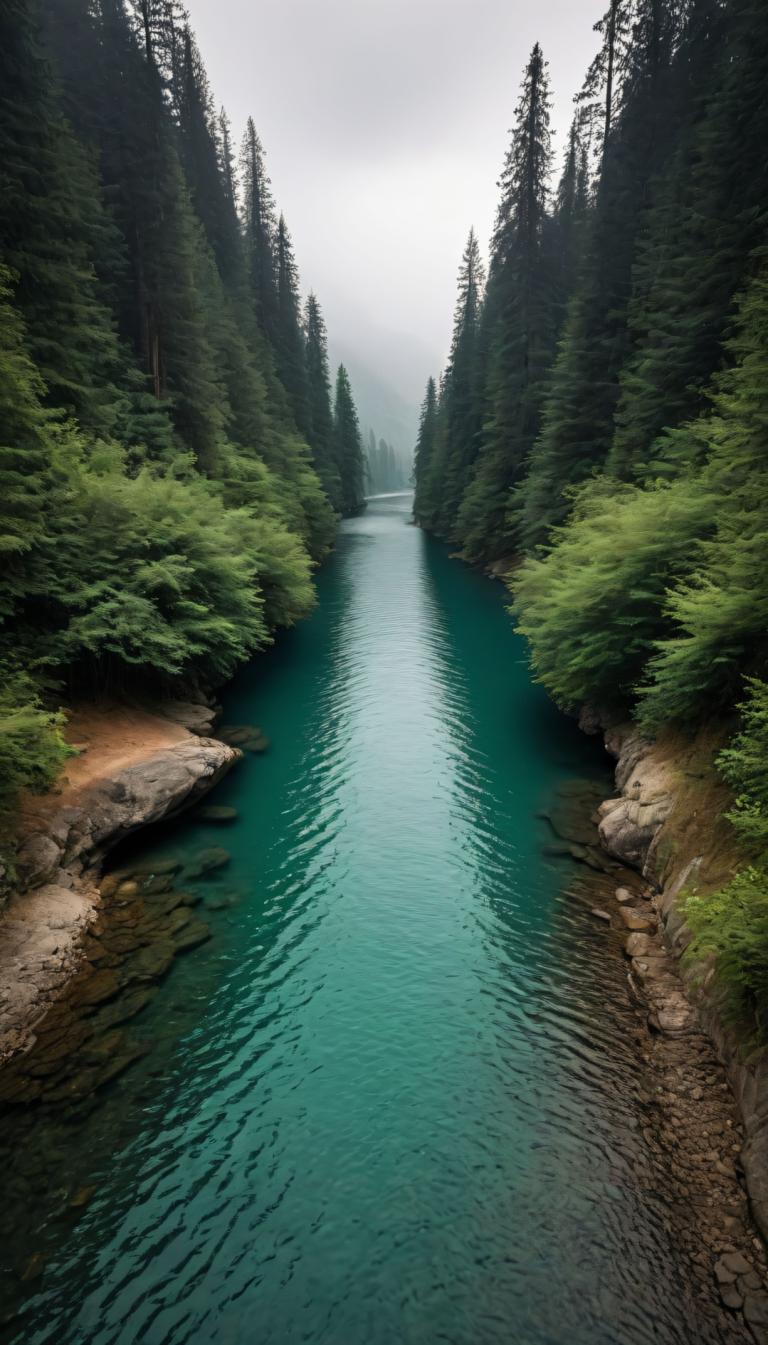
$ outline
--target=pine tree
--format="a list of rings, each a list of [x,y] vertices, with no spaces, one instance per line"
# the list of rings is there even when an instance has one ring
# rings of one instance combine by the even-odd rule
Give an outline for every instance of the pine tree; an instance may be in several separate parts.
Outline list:
[[[307,371],[304,344],[304,335],[301,327],[298,273],[294,257],[291,238],[282,213],[278,221],[277,242],[277,316],[274,338],[275,357],[277,373],[286,391],[293,415],[300,433],[308,438],[312,432],[308,400]]]
[[[308,437],[316,469],[333,508],[340,512],[342,504],[341,484],[334,451],[326,327],[319,304],[314,293],[309,294],[306,305],[304,334],[305,340],[309,416],[311,431]]]
[[[344,366],[340,365],[337,374],[335,395],[333,429],[334,451],[340,483],[340,511],[345,518],[359,513],[365,506],[363,449],[358,417],[347,372]]]
[[[435,378],[429,377],[420,413],[419,431],[414,456],[414,477],[415,489],[413,510],[416,521],[423,524],[431,511],[432,507],[427,494],[431,465],[436,448],[438,431],[438,398]]]
[[[673,128],[667,119],[670,64],[677,37],[677,0],[638,0],[621,97],[621,108],[604,149],[601,172],[579,284],[571,302],[544,412],[541,432],[531,457],[530,471],[522,494],[521,538],[528,549],[545,541],[550,528],[568,515],[568,488],[605,464],[611,445],[622,370],[630,348],[627,320],[636,240],[643,230],[652,195],[654,168],[662,169],[673,144]]]
[[[589,209],[589,177],[587,149],[582,137],[579,119],[575,117],[571,126],[563,169],[559,184],[553,214],[545,223],[545,249],[551,266],[552,301],[555,307],[554,326],[558,336],[564,323],[569,301],[578,282]]]
[[[615,434],[608,462],[609,471],[626,479],[666,474],[675,467],[661,460],[659,437],[664,428],[691,417],[702,408],[707,381],[718,366],[732,295],[741,286],[750,254],[764,237],[768,180],[763,146],[768,136],[768,109],[762,91],[768,60],[768,15],[763,8],[733,0],[727,10],[716,0],[694,0],[671,73],[677,145],[662,178],[637,252],[628,322],[634,350],[622,373]]]
[[[142,387],[118,339],[109,306],[110,286],[125,263],[117,233],[103,207],[93,163],[66,125],[57,105],[32,6],[25,0],[14,0],[0,11],[0,227],[2,258],[14,275],[14,302],[25,322],[29,351],[44,376],[46,402],[76,414],[91,428],[102,435],[125,430],[132,414],[141,419]],[[167,447],[169,428],[148,419],[140,426],[146,438],[157,434]]]
[[[461,262],[451,350],[444,378],[443,407],[443,433],[430,464],[428,481],[421,497],[424,525],[443,536],[455,538],[456,516],[478,452],[482,415],[482,366],[480,356],[480,329],[484,283],[484,269],[476,236],[472,228]]]
[[[583,85],[576,99],[579,109],[577,120],[581,137],[596,162],[600,166],[607,147],[616,109],[620,105],[623,85],[627,72],[634,11],[634,0],[612,0],[605,15],[594,25],[594,31],[601,35],[601,45],[587,72]]]
[[[243,229],[250,287],[254,312],[260,329],[270,339],[274,338],[278,306],[275,249],[276,231],[275,210],[270,181],[266,171],[263,147],[255,129],[253,119],[249,117],[241,154],[241,176],[243,207]]]
[[[202,222],[207,241],[213,253],[222,281],[231,288],[242,285],[244,271],[242,242],[237,218],[233,168],[228,125],[224,112],[216,124],[207,78],[197,45],[186,25],[180,38],[180,56],[176,62],[174,102],[177,108],[182,163],[196,214]]]
[[[539,426],[545,376],[552,357],[557,321],[557,300],[546,245],[548,184],[551,162],[548,72],[540,46],[536,44],[526,67],[513,136],[500,183],[502,193],[495,230],[488,303],[493,313],[486,385],[486,413],[481,454],[459,512],[457,529],[465,554],[473,560],[509,553],[517,544],[515,521],[511,515],[512,491],[520,481]]]
[[[10,275],[6,268],[0,265],[0,556],[2,560],[2,586],[0,590],[0,618],[7,617],[30,591],[45,591],[45,580],[40,571],[38,555],[40,544],[46,534],[46,518],[52,504],[54,474],[51,459],[52,425],[42,406],[44,384],[25,347],[23,324],[11,303]]]

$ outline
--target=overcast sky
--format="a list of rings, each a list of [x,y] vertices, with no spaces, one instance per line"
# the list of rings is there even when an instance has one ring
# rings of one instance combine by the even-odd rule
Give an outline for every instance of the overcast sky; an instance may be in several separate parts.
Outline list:
[[[292,232],[304,290],[314,288],[323,307],[333,341],[385,376],[407,400],[419,400],[426,378],[442,366],[450,337],[457,268],[468,230],[473,223],[486,248],[497,201],[496,183],[509,137],[523,67],[535,40],[540,40],[551,71],[556,161],[559,166],[575,93],[597,45],[592,28],[607,0],[187,0],[215,97],[227,109],[238,139],[250,113],[263,141],[276,198]]]

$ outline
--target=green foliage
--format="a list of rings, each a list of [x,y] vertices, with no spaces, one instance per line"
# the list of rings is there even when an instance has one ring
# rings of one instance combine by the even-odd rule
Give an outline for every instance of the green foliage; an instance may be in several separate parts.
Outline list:
[[[741,728],[718,762],[737,797],[729,818],[755,865],[714,896],[688,899],[696,952],[713,953],[736,1006],[762,1017],[768,998],[768,272],[768,160],[764,151],[768,129],[768,7],[749,0],[612,0],[597,30],[601,44],[582,87],[557,198],[547,199],[547,90],[538,47],[527,72],[505,175],[476,350],[481,372],[457,428],[451,413],[452,365],[424,412],[416,458],[415,519],[427,528],[460,541],[465,556],[474,561],[519,554],[511,581],[518,628],[528,637],[535,674],[564,707],[591,701],[632,713],[647,732],[732,718],[747,685]]]
[[[728,817],[739,835],[760,859],[761,863],[768,864],[768,683],[755,679],[747,679],[748,699],[739,706],[742,718],[741,728],[729,745],[718,757],[718,767],[737,795],[735,804]]]
[[[550,98],[547,69],[540,46],[536,43],[525,71],[513,135],[500,182],[502,194],[497,216],[488,289],[483,352],[482,441],[471,479],[462,497],[448,502],[452,518],[458,505],[456,533],[465,554],[474,561],[500,555],[514,549],[516,525],[510,514],[511,492],[523,476],[528,455],[538,432],[545,375],[552,358],[555,335],[555,280],[548,251],[547,208],[551,162],[549,119]]]
[[[765,455],[765,428],[768,421],[768,265],[765,258],[740,303],[738,332],[726,345],[735,367],[717,378],[712,396],[713,412],[672,437],[693,442],[681,456],[694,463],[703,455],[703,465],[681,475],[680,480],[693,496],[700,491],[710,502],[709,527],[702,532],[688,579],[669,592],[665,613],[673,620],[673,634],[657,643],[657,652],[648,667],[641,708],[644,722],[650,726],[672,719],[691,720],[702,715],[727,711],[738,697],[744,674],[763,669],[768,653],[768,587],[764,581],[768,565],[768,466]]]
[[[231,675],[241,661],[269,641],[270,626],[291,623],[312,605],[309,562],[299,543],[276,519],[254,517],[248,510],[218,508],[215,488],[194,476],[184,481],[155,476],[146,467],[136,477],[126,476],[117,450],[107,447],[90,449],[73,437],[68,444],[68,513],[52,540],[60,573],[49,594],[59,609],[60,627],[48,665],[92,665],[106,684],[132,665],[147,673],[213,684]]]
[[[415,489],[413,510],[416,521],[425,526],[434,508],[434,502],[430,495],[430,487],[433,479],[432,468],[438,440],[439,420],[438,394],[434,378],[430,377],[421,407],[418,437],[414,455],[414,469]]]
[[[750,866],[740,872],[721,890],[713,894],[687,893],[681,907],[694,937],[686,953],[687,961],[714,958],[719,981],[726,993],[726,1010],[739,1024],[750,1023],[758,1039],[764,1039],[768,1030],[766,1011],[768,1004],[768,870]]]
[[[351,516],[360,512],[365,505],[363,449],[358,417],[347,372],[342,364],[338,370],[336,382],[333,425],[334,451],[340,482],[340,507],[342,515]]]
[[[748,678],[748,698],[740,707],[742,719],[739,731],[718,758],[718,766],[737,795],[728,817],[754,863],[740,871],[722,890],[708,895],[687,894],[684,906],[686,918],[695,936],[688,957],[714,957],[720,982],[727,992],[727,1006],[735,1018],[753,1022],[758,1036],[764,1040],[768,1029],[768,682]]]
[[[22,674],[4,669],[0,684],[0,831],[4,830],[21,791],[27,789],[41,793],[53,784],[69,752],[61,734],[63,715],[42,709],[38,695],[31,681]]]
[[[661,633],[673,625],[665,613],[665,595],[675,580],[689,572],[692,548],[707,527],[712,514],[712,500],[685,481],[659,485],[649,490],[619,485],[605,478],[583,487],[576,496],[571,521],[554,534],[552,547],[540,558],[528,558],[512,579],[519,630],[528,637],[535,673],[558,702],[574,707],[587,700],[615,703],[631,699],[639,677]]]
[[[333,508],[340,511],[342,504],[342,489],[333,441],[333,421],[327,343],[327,332],[321,309],[316,296],[311,293],[307,299],[304,328],[309,420],[310,428],[308,437],[315,467]]]
[[[249,121],[243,165],[242,207],[226,114],[217,117],[199,51],[177,0],[65,0],[45,7],[42,39],[33,5],[12,0],[0,17],[0,551],[3,563],[0,584],[0,808],[10,807],[19,789],[48,784],[61,762],[60,720],[49,706],[66,683],[100,692],[212,687],[313,606],[312,567],[333,544],[337,518],[323,483],[349,509],[362,503],[362,459],[351,388],[343,382],[335,437],[330,408],[325,329],[314,299],[307,347],[299,323],[298,276],[287,231],[275,214],[261,143]]]
[[[451,351],[441,386],[439,419],[435,412],[429,467],[424,466],[423,479],[418,492],[419,518],[432,530],[444,537],[457,539],[456,516],[479,449],[481,424],[480,394],[482,385],[481,322],[484,279],[484,270],[476,237],[471,229],[460,267]]]

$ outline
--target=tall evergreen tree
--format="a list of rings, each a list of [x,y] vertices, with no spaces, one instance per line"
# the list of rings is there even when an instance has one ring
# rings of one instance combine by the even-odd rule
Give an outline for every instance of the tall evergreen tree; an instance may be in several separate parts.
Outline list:
[[[597,164],[601,164],[608,143],[616,109],[620,104],[624,80],[627,73],[635,0],[610,0],[610,5],[604,16],[594,25],[594,31],[601,35],[600,47],[587,72],[584,82],[576,100],[579,105],[578,122],[581,136]]]
[[[459,272],[452,344],[444,379],[443,410],[443,432],[431,461],[421,498],[425,526],[444,536],[455,537],[456,516],[478,452],[482,415],[482,367],[480,355],[480,329],[485,275],[477,239],[473,228],[469,235]]]
[[[275,251],[276,231],[275,210],[270,181],[266,171],[263,147],[256,131],[253,119],[249,117],[243,143],[241,157],[241,181],[243,205],[243,228],[250,286],[254,311],[261,331],[270,339],[274,338],[277,313],[277,284]]]
[[[305,342],[310,429],[309,440],[315,466],[333,508],[340,512],[342,505],[342,491],[334,450],[326,326],[316,296],[311,292],[307,299],[305,315]]]
[[[420,413],[419,431],[414,456],[414,516],[417,522],[423,522],[427,515],[427,504],[425,500],[425,494],[430,476],[431,465],[436,448],[438,432],[438,398],[435,378],[429,377]]]
[[[294,256],[290,233],[281,213],[278,224],[277,237],[277,315],[274,337],[275,360],[277,372],[286,391],[294,418],[301,433],[308,438],[311,432],[304,336],[301,325],[298,272]]]
[[[621,107],[604,150],[601,172],[579,284],[570,308],[546,403],[541,434],[532,455],[530,473],[523,492],[522,539],[529,548],[545,540],[551,526],[563,520],[568,510],[567,488],[605,464],[611,445],[622,370],[630,348],[627,320],[636,240],[643,228],[651,200],[654,168],[662,169],[673,143],[673,128],[667,119],[670,65],[678,33],[678,0],[636,0],[635,21],[621,96]]]
[[[458,533],[467,556],[473,559],[502,554],[517,546],[515,523],[511,515],[512,490],[520,481],[539,426],[545,376],[552,357],[557,321],[556,302],[545,237],[551,152],[549,122],[550,98],[546,65],[540,46],[536,44],[526,67],[513,136],[501,180],[502,193],[494,238],[489,301],[494,313],[490,342],[486,388],[486,415],[482,450],[458,516]]]
[[[337,374],[335,393],[333,430],[335,456],[340,483],[340,509],[343,516],[350,516],[359,513],[365,506],[363,449],[358,417],[347,372],[344,366],[340,365]]]
[[[671,74],[677,146],[659,183],[636,256],[628,321],[634,351],[623,369],[614,438],[608,461],[608,470],[625,478],[649,476],[675,469],[661,459],[663,429],[697,413],[702,406],[707,382],[721,361],[721,346],[732,296],[748,273],[752,251],[764,239],[768,208],[768,167],[763,149],[768,133],[768,108],[761,94],[768,62],[768,14],[764,8],[733,0],[726,9],[718,0],[693,0]]]

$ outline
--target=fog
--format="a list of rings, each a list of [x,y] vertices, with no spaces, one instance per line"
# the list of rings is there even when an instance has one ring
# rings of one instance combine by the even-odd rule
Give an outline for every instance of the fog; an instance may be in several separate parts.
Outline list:
[[[332,358],[344,358],[361,393],[363,419],[382,417],[387,396],[410,424],[428,376],[442,368],[450,339],[456,272],[470,225],[486,245],[497,204],[497,181],[509,137],[523,68],[535,40],[540,41],[550,68],[556,176],[577,90],[598,43],[592,28],[606,4],[601,0],[376,0],[187,0],[217,103],[225,105],[238,141],[248,115],[252,115],[263,142],[276,198],[292,232],[304,291],[315,289],[329,325]],[[381,413],[376,410],[375,385],[380,384]]]

